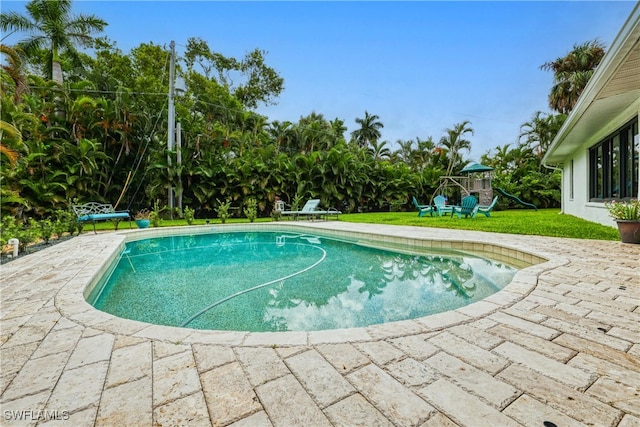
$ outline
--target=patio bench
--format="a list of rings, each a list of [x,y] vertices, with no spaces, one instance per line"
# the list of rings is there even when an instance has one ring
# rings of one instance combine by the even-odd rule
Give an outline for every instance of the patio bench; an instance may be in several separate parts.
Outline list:
[[[115,229],[117,230],[119,221],[123,219],[129,219],[130,225],[131,228],[131,217],[128,210],[120,211],[115,211],[114,207],[110,204],[106,204],[95,202],[89,202],[81,205],[72,205],[72,208],[77,217],[77,221],[82,223],[90,221],[93,223],[94,233],[96,233],[96,221],[116,220]]]

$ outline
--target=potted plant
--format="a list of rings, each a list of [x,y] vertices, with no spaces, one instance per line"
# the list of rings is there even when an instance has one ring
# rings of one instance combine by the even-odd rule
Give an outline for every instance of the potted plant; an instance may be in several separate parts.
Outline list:
[[[640,244],[640,200],[636,199],[633,199],[629,201],[617,202],[615,201],[604,203],[609,212],[609,214],[617,223],[622,242]]]
[[[138,228],[148,228],[150,224],[150,214],[149,210],[145,209],[141,209],[143,210],[138,211],[135,216],[134,219]]]

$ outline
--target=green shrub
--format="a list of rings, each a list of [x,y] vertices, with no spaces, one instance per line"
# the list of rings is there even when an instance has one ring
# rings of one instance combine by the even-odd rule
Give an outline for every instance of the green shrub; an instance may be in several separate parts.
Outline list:
[[[26,251],[28,245],[32,243],[40,238],[40,231],[38,222],[34,219],[30,217],[28,226],[19,228],[17,237],[19,241],[19,248],[22,252]]]
[[[25,224],[18,220],[10,216],[5,216],[2,220],[0,234],[0,242],[3,246],[7,245],[10,239],[15,238],[19,240],[19,251],[24,252],[27,248],[27,246],[36,240],[41,238],[40,227],[39,223],[33,219],[29,219],[29,226],[25,226]]]
[[[0,246],[4,246],[8,244],[8,240],[12,238],[18,238],[19,229],[22,228],[17,222],[13,216],[8,215],[3,217],[0,226]]]
[[[53,233],[59,240],[66,231],[71,235],[77,230],[79,229],[75,214],[69,210],[63,210],[62,209],[54,211],[53,229]]]
[[[226,201],[223,203],[219,201],[221,200],[217,200],[217,201],[219,205],[217,210],[216,211],[219,219],[221,220],[222,224],[224,224],[229,216],[229,210],[231,205],[231,201]]]
[[[251,198],[246,201],[246,206],[244,209],[244,214],[252,224],[255,220],[257,216],[257,202],[255,198]]]
[[[187,205],[184,209],[184,217],[189,225],[192,225],[194,221],[195,213],[194,209],[193,209],[188,206]]]
[[[51,237],[54,233],[54,226],[51,220],[47,219],[44,219],[37,222],[38,231],[39,235],[38,237],[45,241],[45,243],[49,243]]]
[[[291,211],[298,211],[300,207],[302,200],[302,196],[295,196],[292,201],[291,206]]]
[[[401,212],[403,207],[405,203],[405,201],[401,199],[395,199],[397,200],[392,200],[389,205],[389,211],[392,212]]]
[[[160,214],[161,216],[161,212],[166,208],[164,207],[160,207],[159,200],[155,200],[154,206],[152,210],[149,214],[149,218],[153,227],[159,227],[162,220]]]

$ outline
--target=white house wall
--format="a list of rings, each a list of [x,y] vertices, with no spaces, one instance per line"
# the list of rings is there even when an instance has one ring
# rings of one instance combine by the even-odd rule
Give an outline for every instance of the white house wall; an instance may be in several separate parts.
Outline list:
[[[563,175],[562,184],[562,212],[604,225],[615,227],[616,223],[609,216],[604,204],[589,202],[589,148],[596,144],[614,132],[636,116],[640,117],[640,98],[635,103],[626,109],[589,138],[575,153],[573,157],[567,159],[562,168]],[[574,180],[573,199],[571,199],[571,181],[570,177],[571,160],[573,160],[573,172]]]

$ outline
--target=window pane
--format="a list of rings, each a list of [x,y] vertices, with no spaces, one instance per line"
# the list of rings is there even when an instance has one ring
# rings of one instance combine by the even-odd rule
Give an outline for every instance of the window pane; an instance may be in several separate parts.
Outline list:
[[[603,163],[602,165],[603,159],[603,149],[602,145],[597,147],[595,177],[596,175],[596,198],[603,199]]]
[[[610,177],[610,183],[611,192],[608,197],[616,198],[620,198],[620,135],[615,135],[612,141],[611,153],[610,166],[611,170]]]
[[[638,121],[634,119],[634,121],[621,128],[616,132],[589,149],[589,194],[590,200],[599,201],[610,199],[620,199],[632,197],[638,197],[640,158],[640,137],[638,133]]]
[[[569,196],[570,200],[574,200],[574,160],[572,159],[570,163],[570,177],[569,188],[570,192]]]
[[[597,149],[593,146],[589,151],[589,200],[596,198],[597,192],[596,186],[597,184],[596,175],[595,170],[596,172],[597,156]]]
[[[638,188],[640,151],[640,136],[638,133],[638,123],[636,122],[633,126],[633,144],[634,150],[633,155],[633,159],[632,182],[632,192],[629,197],[638,197]]]

